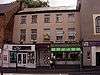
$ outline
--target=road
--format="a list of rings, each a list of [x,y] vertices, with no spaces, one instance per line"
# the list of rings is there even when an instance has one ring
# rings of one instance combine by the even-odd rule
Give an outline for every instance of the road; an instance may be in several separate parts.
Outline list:
[[[5,73],[2,75],[70,75],[68,74],[21,74],[9,73]]]

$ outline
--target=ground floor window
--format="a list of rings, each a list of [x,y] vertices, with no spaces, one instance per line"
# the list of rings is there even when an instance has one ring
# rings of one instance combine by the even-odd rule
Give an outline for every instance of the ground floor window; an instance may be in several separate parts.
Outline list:
[[[56,60],[67,61],[79,61],[80,59],[80,52],[53,52],[53,57],[54,55]]]
[[[34,64],[35,57],[34,52],[28,52],[27,57],[28,55],[27,61],[28,59],[28,63],[30,63]]]
[[[10,55],[10,63],[16,63],[17,61],[15,60],[17,60],[16,56],[17,58],[16,52],[12,52],[11,50]]]

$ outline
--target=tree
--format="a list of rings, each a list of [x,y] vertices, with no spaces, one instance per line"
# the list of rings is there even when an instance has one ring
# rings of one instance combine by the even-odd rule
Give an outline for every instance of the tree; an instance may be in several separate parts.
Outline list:
[[[34,7],[34,8],[39,7],[49,7],[48,2],[39,0],[22,0],[22,4],[23,3],[27,4],[29,8]]]

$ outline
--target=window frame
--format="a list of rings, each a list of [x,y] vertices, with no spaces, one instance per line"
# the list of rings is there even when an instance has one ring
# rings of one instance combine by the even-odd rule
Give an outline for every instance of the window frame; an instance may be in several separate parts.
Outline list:
[[[62,23],[63,19],[62,14],[56,14],[56,23]]]
[[[26,24],[27,16],[25,15],[23,15],[19,18],[21,18],[21,20],[20,24]]]
[[[32,15],[31,18],[31,23],[34,24],[32,23],[37,23],[37,15]]]
[[[44,23],[50,23],[50,14],[45,14],[44,17]]]

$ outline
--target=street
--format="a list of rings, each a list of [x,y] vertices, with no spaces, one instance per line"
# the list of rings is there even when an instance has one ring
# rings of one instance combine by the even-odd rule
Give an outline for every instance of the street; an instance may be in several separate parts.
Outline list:
[[[10,73],[6,73],[3,75],[70,75],[68,74],[22,74]]]

